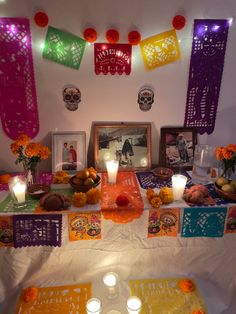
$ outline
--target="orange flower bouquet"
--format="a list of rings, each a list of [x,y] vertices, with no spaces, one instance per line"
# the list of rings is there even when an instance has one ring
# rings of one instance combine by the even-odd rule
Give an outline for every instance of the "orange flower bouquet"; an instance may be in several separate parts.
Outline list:
[[[51,153],[48,147],[47,146],[43,146],[41,143],[37,142],[31,142],[31,140],[27,135],[23,134],[22,134],[12,143],[10,147],[13,154],[17,156],[17,158],[15,162],[17,164],[22,163],[25,171],[27,172],[27,179],[28,183],[36,183],[36,172],[37,166],[40,161],[48,158]]]
[[[221,160],[223,173],[221,174],[223,177],[230,178],[232,173],[234,173],[235,169],[236,161],[236,144],[229,144],[228,146],[224,147],[217,147],[216,150],[216,159],[220,161]]]

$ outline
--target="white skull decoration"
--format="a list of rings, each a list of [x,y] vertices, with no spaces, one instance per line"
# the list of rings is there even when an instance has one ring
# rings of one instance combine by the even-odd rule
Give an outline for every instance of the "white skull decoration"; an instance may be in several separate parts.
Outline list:
[[[146,111],[150,110],[154,101],[154,94],[153,90],[149,87],[145,87],[141,88],[138,94],[138,100],[139,106],[142,111]]]
[[[79,89],[73,86],[69,87],[64,88],[63,93],[63,99],[66,104],[66,108],[71,111],[74,111],[78,109],[78,104],[80,103],[81,99],[81,93]]]

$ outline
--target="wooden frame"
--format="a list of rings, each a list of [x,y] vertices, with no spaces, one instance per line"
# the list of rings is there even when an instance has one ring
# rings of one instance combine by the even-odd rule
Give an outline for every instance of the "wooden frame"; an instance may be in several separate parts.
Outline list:
[[[119,160],[119,170],[124,171],[140,170],[149,169],[151,166],[151,123],[124,123],[116,124],[99,124],[94,126],[94,151],[95,167],[100,171],[106,170],[106,166],[105,162],[108,160]]]
[[[75,174],[79,170],[83,169],[87,165],[86,158],[86,136],[85,132],[81,131],[71,131],[66,132],[52,132],[52,173],[63,170],[68,172],[71,174]]]
[[[187,127],[166,127],[161,129],[161,138],[160,155],[159,157],[160,161],[160,165],[171,168],[176,171],[183,169],[184,170],[192,170],[195,146],[197,142],[196,132],[195,128]]]

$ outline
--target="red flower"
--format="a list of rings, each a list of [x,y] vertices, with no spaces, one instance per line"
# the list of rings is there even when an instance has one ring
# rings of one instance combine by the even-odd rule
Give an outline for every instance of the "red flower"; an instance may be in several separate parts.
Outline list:
[[[185,25],[186,24],[186,20],[184,16],[180,15],[177,15],[173,18],[172,23],[173,27],[177,30],[181,30]]]
[[[38,12],[34,15],[34,20],[36,24],[40,27],[44,27],[48,25],[48,21],[49,21],[47,14],[43,12],[40,11]]]
[[[119,206],[127,206],[129,203],[129,199],[124,195],[119,195],[116,199],[116,204]]]
[[[97,33],[95,29],[91,28],[86,28],[88,29],[85,29],[83,33],[84,39],[88,42],[92,43],[96,41],[97,39]]]
[[[113,29],[109,29],[106,33],[106,38],[109,43],[114,44],[118,42],[119,40],[119,32],[117,30]]]
[[[128,35],[128,40],[131,45],[137,45],[139,44],[141,40],[141,36],[139,32],[135,31],[131,31]]]

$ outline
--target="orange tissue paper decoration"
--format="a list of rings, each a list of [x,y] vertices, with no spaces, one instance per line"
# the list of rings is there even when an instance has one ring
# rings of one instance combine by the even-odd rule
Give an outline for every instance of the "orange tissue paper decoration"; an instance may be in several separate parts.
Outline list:
[[[113,29],[109,29],[106,33],[106,38],[109,43],[114,44],[118,42],[119,40],[119,32],[117,30]]]
[[[137,45],[139,44],[141,40],[141,36],[139,32],[137,31],[131,31],[128,35],[128,40],[129,44],[133,45]]]
[[[37,26],[42,27],[44,27],[48,25],[48,20],[49,22],[48,15],[45,13],[40,11],[38,12],[34,15],[34,20]]]
[[[184,280],[180,280],[179,283],[179,287],[183,292],[187,293],[191,292],[195,290],[195,286],[193,282],[189,279],[182,279]]]
[[[195,310],[191,313],[194,314],[206,314],[206,312],[205,311],[200,309],[201,310]]]
[[[185,25],[186,24],[186,20],[184,16],[180,15],[177,15],[173,18],[172,23],[173,27],[177,30],[181,30]]]
[[[38,288],[34,286],[33,286],[26,288],[23,294],[23,300],[26,302],[31,302],[36,300],[38,296]]]
[[[86,28],[83,33],[83,36],[86,41],[90,43],[92,43],[96,41],[97,39],[97,33],[95,29],[93,28]]]

